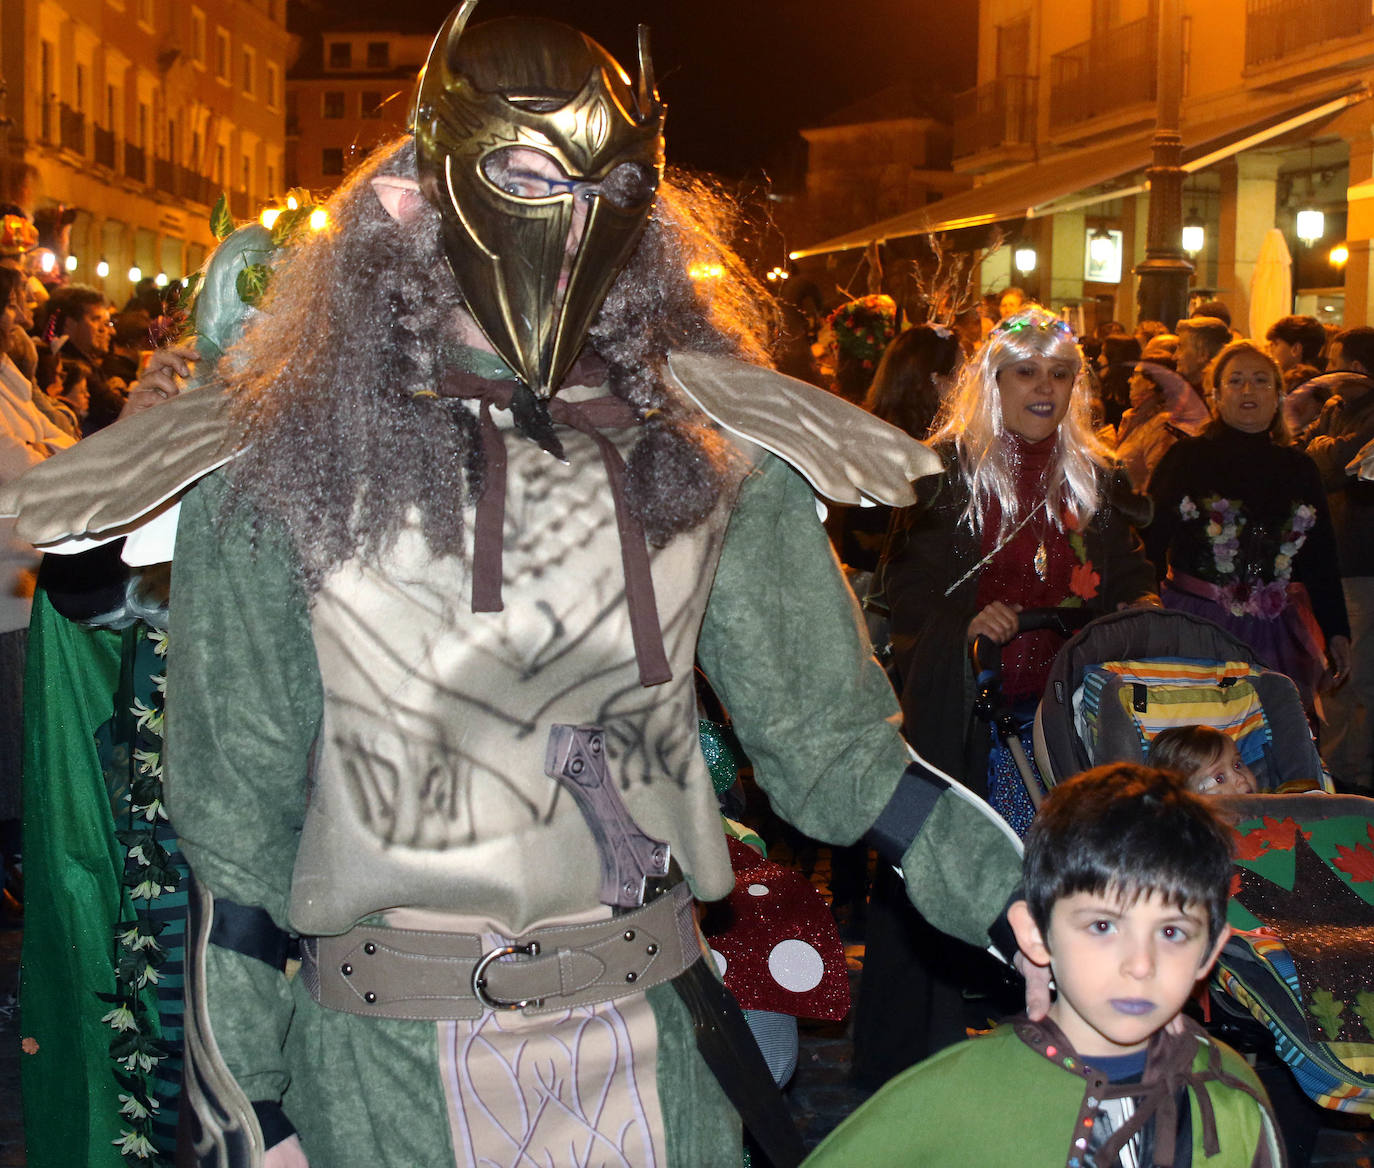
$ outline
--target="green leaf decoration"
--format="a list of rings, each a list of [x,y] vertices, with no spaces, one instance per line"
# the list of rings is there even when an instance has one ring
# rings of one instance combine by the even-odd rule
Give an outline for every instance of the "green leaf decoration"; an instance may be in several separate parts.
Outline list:
[[[178,301],[178,308],[189,312],[193,310],[193,302],[203,278],[203,272],[196,272],[185,280]]]
[[[314,207],[304,204],[294,210],[288,209],[281,211],[273,225],[270,241],[275,249],[288,243],[307,221]]]
[[[1367,1032],[1374,1038],[1374,992],[1368,991],[1361,991],[1357,996],[1355,1011],[1361,1020]]]
[[[1329,990],[1319,989],[1313,993],[1308,1005],[1309,1012],[1316,1018],[1328,1041],[1335,1041],[1341,1029],[1341,1016],[1345,1009],[1345,1002],[1335,998]]]
[[[260,301],[266,289],[270,271],[266,264],[252,264],[244,267],[239,273],[236,280],[236,289],[241,301],[251,306],[256,306]]]
[[[222,193],[211,211],[210,227],[217,240],[221,240],[227,237],[234,229],[234,222],[229,207],[227,193]]]

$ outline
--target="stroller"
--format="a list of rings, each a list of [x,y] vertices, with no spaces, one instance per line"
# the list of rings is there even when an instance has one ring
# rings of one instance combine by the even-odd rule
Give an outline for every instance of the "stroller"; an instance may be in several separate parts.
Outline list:
[[[1151,738],[1167,726],[1201,722],[1229,732],[1265,794],[1218,797],[1216,802],[1237,835],[1237,865],[1228,917],[1234,931],[1212,976],[1213,1021],[1231,1043],[1244,1046],[1245,1030],[1262,1035],[1248,1020],[1258,1022],[1303,1092],[1326,1109],[1374,1115],[1374,814],[1374,799],[1335,794],[1311,735],[1296,688],[1287,677],[1267,670],[1245,643],[1202,617],[1160,609],[1130,609],[1093,620],[1063,646],[1052,667],[1036,717],[1034,746],[1037,763],[1048,784],[1108,761],[1143,761]]]

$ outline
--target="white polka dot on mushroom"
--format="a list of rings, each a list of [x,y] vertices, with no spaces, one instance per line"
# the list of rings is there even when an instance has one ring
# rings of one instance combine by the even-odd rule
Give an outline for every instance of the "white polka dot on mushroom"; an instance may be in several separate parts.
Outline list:
[[[770,952],[768,958],[769,971],[774,980],[785,989],[799,993],[807,992],[815,988],[821,981],[824,975],[824,962],[818,951],[806,942],[795,938],[779,942]]]
[[[722,978],[725,974],[727,966],[727,959],[723,954],[713,948],[709,948],[709,952],[716,965],[719,974]]]
[[[760,897],[768,895],[769,891],[768,887],[762,884],[754,883],[748,886],[747,891],[751,896]]]

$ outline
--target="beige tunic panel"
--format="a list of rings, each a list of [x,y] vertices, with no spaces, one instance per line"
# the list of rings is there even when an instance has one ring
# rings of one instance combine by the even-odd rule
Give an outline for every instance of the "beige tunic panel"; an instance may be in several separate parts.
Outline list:
[[[382,566],[352,562],[330,575],[313,603],[312,621],[326,697],[310,805],[294,873],[290,913],[293,926],[306,934],[340,933],[368,914],[401,906],[483,916],[510,934],[597,905],[600,880],[596,846],[576,804],[544,771],[546,743],[554,723],[603,725],[610,765],[629,811],[642,830],[666,841],[702,897],[726,895],[733,881],[709,776],[699,750],[693,675],[694,651],[729,512],[722,504],[711,519],[652,554],[652,576],[673,681],[647,689],[640,686],[626,603],[619,539],[606,474],[592,439],[563,429],[566,465],[529,442],[506,435],[509,464],[503,567],[504,612],[473,614],[466,560],[434,558],[417,528],[407,529]],[[638,431],[612,434],[626,455]]]

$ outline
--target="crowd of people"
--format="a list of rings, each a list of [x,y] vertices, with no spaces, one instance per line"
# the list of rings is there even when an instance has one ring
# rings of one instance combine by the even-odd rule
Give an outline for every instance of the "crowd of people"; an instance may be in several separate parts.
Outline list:
[[[724,207],[699,182],[663,170],[663,113],[643,39],[638,84],[595,41],[559,22],[520,18],[468,26],[469,2],[448,17],[421,78],[411,133],[380,147],[329,200],[327,229],[284,243],[246,224],[211,259],[196,312],[197,348],[149,349],[162,303],[112,308],[93,288],[37,288],[18,265],[0,266],[0,480],[25,532],[45,547],[176,523],[173,584],[96,548],[37,593],[44,703],[86,686],[70,757],[54,760],[28,724],[29,783],[90,784],[89,821],[116,887],[99,928],[26,950],[30,984],[81,1017],[25,1006],[26,1099],[35,1165],[196,1155],[214,1168],[340,1168],[513,1162],[726,1165],[741,1159],[741,1116],[759,1153],[778,1166],[801,1159],[762,1038],[719,986],[729,962],[705,950],[694,906],[730,896],[776,924],[794,908],[758,877],[741,888],[721,816],[734,765],[702,758],[705,692],[775,811],[798,832],[836,847],[836,907],[871,911],[856,1030],[856,1072],[882,1091],[817,1150],[815,1164],[1046,1163],[1081,1165],[1282,1165],[1282,1137],[1254,1071],[1182,1012],[1226,942],[1233,839],[1210,797],[1257,787],[1233,740],[1202,724],[1159,736],[1149,759],[1046,782],[1034,772],[1035,709],[1068,631],[1031,615],[1173,609],[1221,624],[1292,681],[1339,782],[1354,792],[1374,787],[1374,488],[1347,470],[1374,431],[1374,330],[1285,317],[1263,339],[1238,337],[1217,300],[1181,320],[1084,336],[1015,287],[989,299],[986,316],[906,322],[879,292],[836,309],[831,394],[770,370],[764,293],[728,245]],[[17,610],[0,637],[2,819],[15,817],[26,627],[36,552],[12,538]],[[1018,964],[1016,1019],[986,1039],[963,1043],[965,979],[988,945]],[[789,936],[749,968],[794,993],[822,985],[826,938]],[[1002,645],[997,726],[975,719],[970,644]],[[54,969],[79,949],[113,991],[72,991]],[[273,272],[259,312],[245,306],[236,276],[270,250]],[[882,615],[886,673],[856,616],[852,586]],[[103,622],[123,632],[75,647],[68,631]],[[54,1056],[82,1033],[82,1076]],[[1009,1101],[988,1121],[969,1099],[994,1092]],[[726,275],[707,295],[690,274],[703,265]],[[63,886],[60,857],[44,872],[50,903]]]

